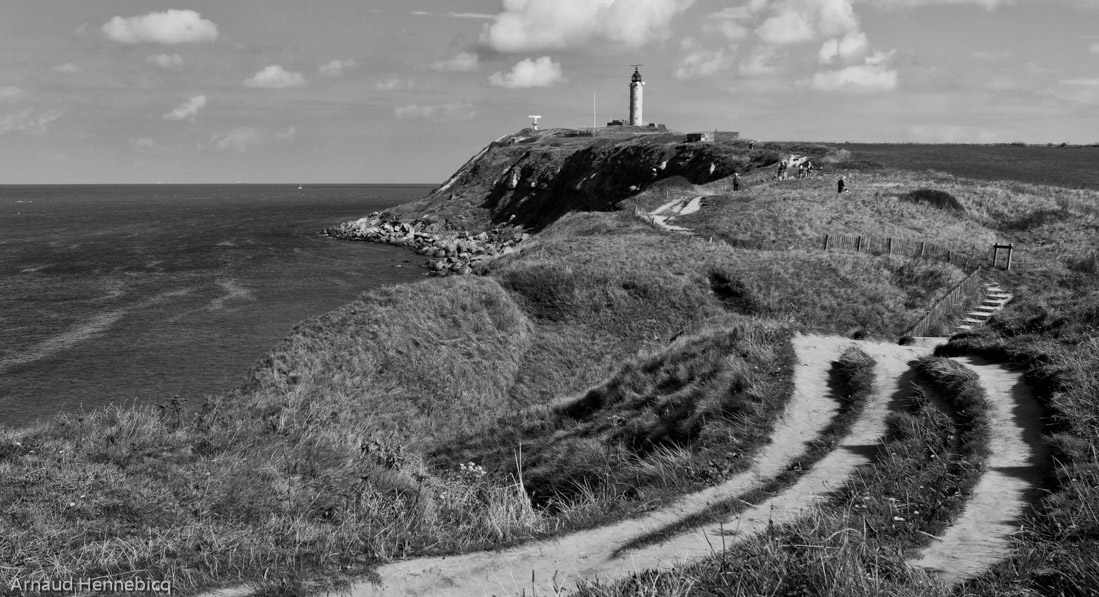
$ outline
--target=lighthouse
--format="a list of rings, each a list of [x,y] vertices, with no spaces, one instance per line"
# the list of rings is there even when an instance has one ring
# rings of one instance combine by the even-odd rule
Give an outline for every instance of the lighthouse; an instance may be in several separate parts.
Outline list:
[[[639,72],[639,65],[632,65],[635,69],[629,86],[630,92],[629,125],[634,126],[643,126],[642,111],[642,100],[644,80]]]

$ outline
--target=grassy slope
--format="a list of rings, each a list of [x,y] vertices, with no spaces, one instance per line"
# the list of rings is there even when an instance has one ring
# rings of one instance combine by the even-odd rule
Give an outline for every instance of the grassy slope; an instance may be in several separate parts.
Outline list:
[[[172,408],[104,411],[0,435],[0,503],[14,504],[0,515],[0,561],[17,563],[20,577],[39,572],[55,577],[150,570],[183,588],[261,578],[268,566],[306,578],[361,572],[380,559],[504,544],[629,514],[730,473],[755,449],[788,392],[789,334],[796,329],[893,337],[919,316],[927,301],[961,278],[961,272],[941,264],[814,250],[811,239],[829,226],[852,234],[888,224],[891,235],[951,232],[948,239],[998,237],[1023,244],[1018,273],[998,275],[1021,296],[1004,315],[1000,335],[1031,340],[1041,358],[1026,351],[1025,343],[986,332],[971,342],[1026,354],[1056,381],[1046,395],[1065,464],[1023,553],[1055,553],[1067,570],[1085,565],[1097,523],[1095,371],[1099,369],[1095,339],[1096,272],[1082,256],[1095,249],[1095,220],[1047,214],[1060,190],[1005,183],[976,184],[935,174],[860,171],[852,180],[853,192],[842,202],[802,181],[753,187],[738,219],[729,205],[712,205],[689,221],[723,239],[758,233],[782,250],[751,250],[661,234],[626,213],[569,214],[538,236],[522,254],[495,261],[483,277],[444,279],[378,291],[331,314],[303,323],[253,371],[243,389],[220,398],[195,420],[182,420]],[[892,198],[914,188],[947,188],[967,209],[962,216]],[[1020,564],[1037,578],[1046,562],[1037,556]],[[663,203],[664,191],[656,188],[637,203]]]

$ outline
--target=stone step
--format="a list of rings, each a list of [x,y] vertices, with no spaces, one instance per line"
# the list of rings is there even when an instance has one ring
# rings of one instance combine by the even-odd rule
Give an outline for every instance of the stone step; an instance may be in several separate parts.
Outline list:
[[[982,324],[986,323],[986,320],[981,320],[970,318],[963,318],[961,321],[965,323],[972,324]]]
[[[964,324],[956,325],[956,329],[961,330],[972,330],[973,328],[972,326]]]

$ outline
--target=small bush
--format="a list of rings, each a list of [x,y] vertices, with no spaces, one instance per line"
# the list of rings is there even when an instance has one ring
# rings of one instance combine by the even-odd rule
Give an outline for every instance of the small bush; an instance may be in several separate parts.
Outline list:
[[[915,203],[923,203],[939,209],[958,212],[965,212],[964,206],[954,197],[947,192],[933,189],[918,189],[900,198],[903,200]]]
[[[873,390],[875,360],[857,346],[852,345],[843,352],[838,360],[833,363],[832,376],[842,402],[847,402],[868,396]]]

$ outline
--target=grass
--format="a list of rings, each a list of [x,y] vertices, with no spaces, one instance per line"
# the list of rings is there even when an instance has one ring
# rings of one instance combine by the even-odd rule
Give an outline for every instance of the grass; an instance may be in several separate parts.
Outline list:
[[[1057,463],[1044,498],[1027,519],[1012,558],[964,587],[965,594],[1086,594],[1099,584],[1099,343],[1099,288],[1094,263],[1099,235],[1095,192],[1037,185],[1035,180],[976,182],[941,173],[895,171],[849,145],[849,161],[826,164],[832,172],[847,170],[851,193],[839,198],[827,178],[771,183],[760,169],[744,175],[747,190],[727,195],[720,180],[705,186],[670,180],[633,199],[646,210],[679,196],[714,193],[700,213],[675,220],[700,232],[696,238],[663,235],[625,211],[564,214],[525,244],[522,253],[495,260],[476,277],[450,277],[372,292],[353,304],[303,323],[258,364],[241,387],[212,399],[192,417],[181,408],[111,408],[0,434],[0,562],[21,578],[140,574],[170,579],[181,594],[250,580],[272,595],[318,590],[367,573],[383,560],[512,544],[622,517],[726,477],[746,465],[789,395],[790,335],[798,330],[893,339],[964,274],[943,263],[818,250],[822,234],[879,234],[977,250],[996,240],[1017,243],[1013,271],[987,273],[1017,296],[984,330],[954,337],[947,352],[983,354],[1021,366],[1046,409],[1045,432]],[[877,459],[816,515],[693,566],[638,576],[619,587],[588,587],[589,594],[945,594],[945,589],[906,569],[903,556],[956,515],[980,467],[983,436],[979,404],[949,383],[913,398],[894,414]],[[803,464],[828,452],[854,417],[849,407]],[[760,145],[746,163],[816,148]],[[867,366],[849,354],[848,395],[857,395]],[[951,379],[948,361],[926,361],[929,375]],[[963,211],[911,201],[914,193],[949,206],[951,196]]]

